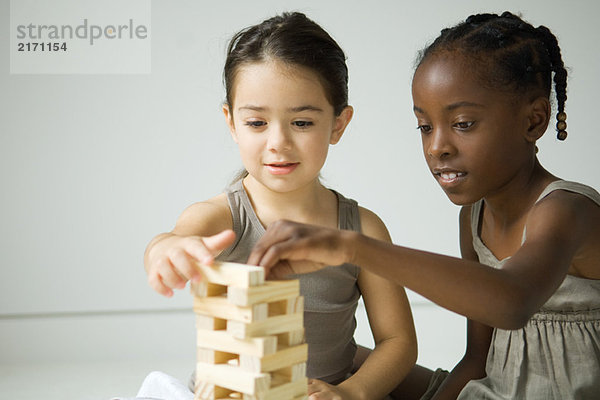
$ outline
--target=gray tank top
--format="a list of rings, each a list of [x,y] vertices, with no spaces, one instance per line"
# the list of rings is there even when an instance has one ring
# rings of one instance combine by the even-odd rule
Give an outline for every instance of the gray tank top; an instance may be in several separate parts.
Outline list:
[[[462,389],[459,399],[487,399],[568,400],[600,398],[600,280],[586,279],[567,274],[557,290],[523,328],[514,330],[494,329],[486,365],[487,377],[471,381]],[[471,223],[474,247],[481,263],[499,269],[509,258],[498,260],[482,241],[478,233],[483,202],[479,201],[472,206]],[[548,185],[539,197],[538,202],[554,190],[564,190],[584,195],[600,206],[600,194],[590,187],[574,182],[559,180]],[[523,242],[526,235],[524,231]]]
[[[357,279],[360,271],[359,267],[349,264],[336,267],[327,267],[319,271],[307,274],[291,276],[291,278],[300,280],[300,291],[305,303],[304,320],[306,341],[309,347],[307,367],[307,376],[335,384],[345,379],[351,370],[356,348],[354,333],[356,326],[355,311],[361,294],[357,284]],[[220,254],[218,260],[245,263],[253,247],[265,231],[252,206],[241,180],[227,188],[227,196],[233,220],[233,228],[237,238],[233,245]],[[346,198],[334,191],[338,200],[338,229],[361,231],[358,206],[356,201]]]

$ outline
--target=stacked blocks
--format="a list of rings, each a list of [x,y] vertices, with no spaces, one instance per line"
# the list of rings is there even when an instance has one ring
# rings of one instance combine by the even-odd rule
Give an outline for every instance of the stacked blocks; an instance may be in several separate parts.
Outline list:
[[[299,280],[277,281],[265,281],[263,268],[235,263],[215,262],[212,266],[198,265],[203,275],[202,282],[192,284],[197,325],[197,355],[195,400],[241,399],[246,400],[298,400],[307,398],[306,364],[308,348],[304,341],[303,314],[304,302],[299,293]]]

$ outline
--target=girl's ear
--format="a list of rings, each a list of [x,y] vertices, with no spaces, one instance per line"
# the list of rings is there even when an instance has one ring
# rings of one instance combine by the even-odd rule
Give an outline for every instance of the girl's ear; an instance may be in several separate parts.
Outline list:
[[[339,115],[335,117],[334,125],[330,139],[330,144],[334,144],[338,143],[342,136],[347,126],[351,120],[353,116],[353,106],[346,106]]]
[[[541,96],[534,99],[529,105],[528,128],[526,134],[526,140],[534,144],[545,132],[548,126],[551,114],[551,106],[548,98]]]
[[[238,143],[233,117],[233,113],[231,112],[228,104],[223,104],[222,110],[224,115],[231,134],[234,141],[234,142]]]

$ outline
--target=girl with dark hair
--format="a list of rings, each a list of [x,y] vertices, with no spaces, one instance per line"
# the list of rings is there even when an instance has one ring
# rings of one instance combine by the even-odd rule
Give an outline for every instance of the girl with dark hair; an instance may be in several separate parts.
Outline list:
[[[348,75],[344,53],[335,41],[318,25],[300,13],[286,13],[245,29],[234,36],[229,45],[224,71],[226,98],[223,111],[233,139],[237,143],[246,173],[223,193],[209,200],[192,205],[181,214],[173,231],[159,235],[150,242],[145,253],[145,264],[150,285],[161,294],[171,297],[174,288],[183,288],[188,280],[200,280],[200,274],[194,263],[211,263],[213,259],[245,263],[253,247],[271,223],[283,218],[328,228],[355,231],[385,242],[391,242],[384,224],[375,214],[323,185],[318,178],[330,147],[340,140],[354,112],[348,104]],[[350,263],[337,268],[325,268],[315,273],[299,276],[301,293],[305,299],[305,334],[309,350],[307,368],[310,399],[380,399],[385,397],[412,368],[416,360],[416,340],[410,308],[403,288]],[[353,336],[356,325],[354,314],[361,294],[364,299],[376,346],[359,369],[352,369],[357,349]]]
[[[412,92],[425,158],[432,174],[452,202],[462,206],[460,214],[461,259],[396,246],[356,233],[283,221],[273,223],[253,251],[248,262],[266,267],[273,276],[317,270],[323,265],[351,263],[419,293],[437,303],[468,318],[467,349],[464,357],[449,375],[416,366],[401,386],[406,398],[422,398],[447,399],[595,399],[600,393],[600,193],[583,184],[561,180],[543,168],[537,157],[536,141],[543,135],[552,119],[550,96],[553,81],[557,102],[556,127],[558,140],[566,139],[566,73],[556,37],[545,26],[534,27],[508,11],[501,15],[487,14],[474,15],[455,27],[444,29],[439,37],[421,53],[413,79]]]

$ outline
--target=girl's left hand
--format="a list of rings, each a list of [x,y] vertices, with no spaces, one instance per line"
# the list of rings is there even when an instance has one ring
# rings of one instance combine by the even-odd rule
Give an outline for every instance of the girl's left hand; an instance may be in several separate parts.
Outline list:
[[[323,381],[316,379],[309,379],[308,386],[308,392],[309,396],[308,400],[353,400],[354,398],[350,394],[343,390],[338,386],[331,385]]]

